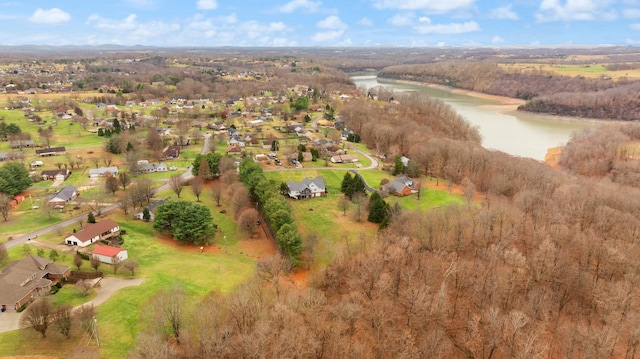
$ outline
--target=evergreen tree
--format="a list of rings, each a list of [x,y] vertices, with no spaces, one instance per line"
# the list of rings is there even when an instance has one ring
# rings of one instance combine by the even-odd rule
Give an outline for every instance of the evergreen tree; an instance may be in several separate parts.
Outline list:
[[[151,218],[149,209],[146,207],[145,207],[142,212],[143,214],[143,220],[146,222],[150,221]]]
[[[87,223],[90,223],[95,224],[96,222],[96,220],[94,214],[91,212],[90,211],[87,217]]]
[[[400,174],[405,173],[405,167],[401,159],[401,157],[397,156],[396,155],[395,160],[394,167],[392,171],[392,175],[396,176]]]
[[[346,172],[343,178],[341,185],[341,193],[343,193],[347,195],[348,196],[350,196],[349,192],[348,194],[349,188],[349,187],[352,181],[352,177],[353,177],[350,172]]]
[[[368,221],[374,223],[382,223],[386,217],[387,211],[387,205],[378,192],[375,192],[370,196]]]
[[[105,136],[104,130],[101,128],[99,128],[98,131],[97,135],[101,137]]]

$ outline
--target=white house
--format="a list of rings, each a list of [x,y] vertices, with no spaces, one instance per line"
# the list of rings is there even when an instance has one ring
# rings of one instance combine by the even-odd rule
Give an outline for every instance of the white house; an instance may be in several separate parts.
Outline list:
[[[92,258],[96,259],[103,263],[112,264],[116,261],[122,262],[128,258],[128,251],[122,248],[105,245],[98,245],[92,253]]]
[[[92,169],[89,170],[89,176],[90,178],[94,178],[103,177],[108,175],[110,176],[114,176],[118,175],[118,167],[116,166],[113,166],[109,167],[103,167]]]
[[[83,229],[66,237],[64,242],[68,245],[83,247],[86,247],[98,241],[117,236],[120,234],[120,229],[118,224],[114,221],[110,219],[105,219],[101,221],[93,224],[89,223],[85,224]]]
[[[321,176],[316,178],[312,179],[305,178],[302,182],[298,182],[288,181],[287,184],[289,191],[288,195],[292,198],[297,199],[302,199],[325,196],[326,194],[326,188],[324,180]]]
[[[151,163],[147,163],[139,166],[139,169],[140,173],[146,173],[163,172],[168,171],[168,166],[164,163],[155,164]]]

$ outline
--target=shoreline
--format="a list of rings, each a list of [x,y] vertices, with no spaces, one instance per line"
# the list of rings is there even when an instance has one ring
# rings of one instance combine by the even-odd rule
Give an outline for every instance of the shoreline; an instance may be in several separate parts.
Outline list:
[[[489,108],[496,109],[505,114],[520,113],[546,120],[573,122],[606,123],[628,123],[628,121],[613,119],[604,119],[564,116],[536,112],[522,111],[518,111],[517,107],[526,103],[527,101],[521,99],[513,98],[505,96],[493,95],[475,91],[456,88],[444,85],[429,83],[425,83],[417,81],[389,79],[385,78],[378,78],[384,81],[435,88],[453,93],[460,94],[481,99],[499,102],[498,104],[477,105],[478,108]]]

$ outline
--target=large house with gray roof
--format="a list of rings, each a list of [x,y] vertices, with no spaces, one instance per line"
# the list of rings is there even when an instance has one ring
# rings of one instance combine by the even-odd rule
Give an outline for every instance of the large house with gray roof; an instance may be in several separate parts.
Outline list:
[[[48,199],[47,205],[52,206],[63,206],[77,197],[78,191],[76,187],[72,185],[68,185],[59,190],[49,201]]]
[[[313,179],[306,178],[300,182],[287,181],[288,193],[289,197],[296,199],[305,199],[309,198],[325,196],[326,194],[326,188],[324,180],[322,177],[317,177]]]
[[[26,304],[31,300],[48,294],[52,286],[64,278],[68,278],[70,273],[70,268],[64,265],[56,264],[51,260],[36,256],[30,255],[19,261],[14,262],[7,266],[0,274],[0,311],[15,310]]]
[[[394,179],[382,186],[383,190],[387,191],[387,193],[392,194],[398,196],[405,196],[418,192],[415,188],[415,181],[410,178],[405,176],[401,176]]]

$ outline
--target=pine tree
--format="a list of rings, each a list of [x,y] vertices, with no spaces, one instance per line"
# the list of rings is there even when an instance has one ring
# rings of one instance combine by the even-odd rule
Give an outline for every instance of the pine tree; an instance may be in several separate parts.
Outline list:
[[[96,223],[96,220],[92,212],[91,211],[88,215],[87,220],[88,223]]]
[[[382,223],[386,217],[387,211],[387,205],[378,192],[374,192],[370,198],[368,221],[374,223]]]

